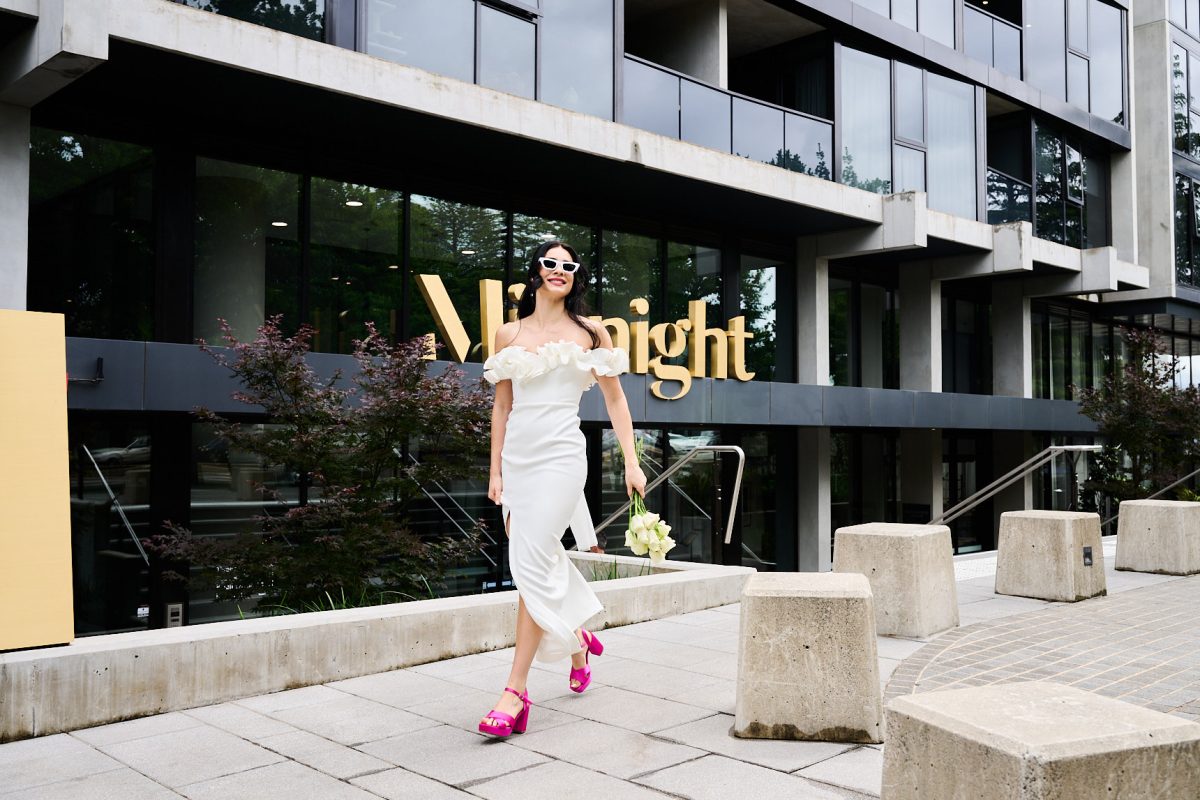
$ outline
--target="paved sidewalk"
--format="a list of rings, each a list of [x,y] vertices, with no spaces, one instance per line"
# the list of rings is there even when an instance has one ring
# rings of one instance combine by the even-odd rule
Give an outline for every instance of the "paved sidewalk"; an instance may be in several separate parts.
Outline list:
[[[536,800],[591,793],[609,800],[674,797],[721,800],[745,796],[794,800],[878,797],[881,778],[882,747],[737,739],[731,736],[739,607],[733,605],[600,632],[606,654],[592,661],[596,677],[581,696],[568,691],[567,663],[535,666],[529,684],[534,702],[528,733],[500,741],[475,733],[477,721],[495,702],[507,676],[511,650],[468,656],[406,669],[0,746],[0,800],[154,800],[161,798],[284,800],[371,798]],[[1035,678],[1065,681],[1190,718],[1200,714],[1200,655],[1188,612],[1200,597],[1200,580],[1115,572],[1107,558],[1110,597],[1069,605],[993,595],[987,555],[960,560],[959,596],[963,628],[926,642],[880,637],[879,650],[882,681],[895,674],[887,695],[946,686]]]

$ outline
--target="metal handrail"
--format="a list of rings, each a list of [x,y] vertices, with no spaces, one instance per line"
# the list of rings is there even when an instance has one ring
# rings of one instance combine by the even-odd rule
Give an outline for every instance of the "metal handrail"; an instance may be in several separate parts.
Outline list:
[[[441,503],[419,482],[413,479],[413,481],[421,491],[459,531],[464,536],[469,536],[468,532],[455,520]],[[437,480],[431,480],[432,484],[446,497],[451,501],[466,518],[471,519],[471,515],[463,507]],[[484,547],[480,546],[479,551],[494,568],[498,563],[489,555]],[[480,529],[486,539],[493,545],[497,544],[496,540],[489,535],[485,529]],[[409,452],[408,457],[415,465],[421,466],[420,462]],[[403,461],[404,456],[395,446],[392,452]]]
[[[1200,473],[1200,467],[1184,476],[1167,486],[1144,499],[1150,500],[1158,497]],[[1118,518],[1120,513],[1118,509],[1118,513],[1103,522],[1101,527],[1105,527]]]
[[[711,515],[706,512],[695,500],[674,481],[668,480],[667,485],[674,490],[701,515],[706,519],[711,521]],[[647,456],[643,455],[643,459],[648,463],[661,470],[663,467],[661,463]]]
[[[724,543],[729,544],[731,540],[733,522],[735,517],[745,459],[745,453],[739,445],[701,445],[692,449],[678,461],[673,464],[646,485],[643,497],[701,452],[729,452],[736,453],[738,457],[738,465],[733,488],[733,496],[726,528]],[[633,502],[631,497],[594,529],[598,533],[625,513]]]
[[[121,506],[89,448],[83,444],[79,445],[87,455],[94,467],[100,479],[128,533],[145,563],[149,565],[148,556]]]
[[[1065,445],[1048,447],[999,478],[963,500],[926,524],[932,525],[945,524],[966,513],[1034,470],[1039,468],[1052,461],[1061,452],[1094,452],[1103,449],[1101,445]]]

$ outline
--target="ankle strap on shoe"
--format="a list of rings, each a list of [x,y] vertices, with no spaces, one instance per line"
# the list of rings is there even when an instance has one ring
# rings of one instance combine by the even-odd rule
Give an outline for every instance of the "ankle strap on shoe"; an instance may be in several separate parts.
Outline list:
[[[518,693],[518,692],[510,687],[505,687],[504,691],[511,693],[515,695],[525,703],[533,704],[533,702],[528,698],[527,691]]]

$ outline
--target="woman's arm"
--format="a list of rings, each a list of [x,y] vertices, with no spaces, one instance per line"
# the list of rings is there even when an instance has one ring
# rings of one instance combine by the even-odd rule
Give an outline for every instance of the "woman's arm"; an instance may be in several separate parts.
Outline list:
[[[502,490],[502,468],[501,456],[508,417],[511,410],[513,399],[512,380],[507,379],[496,382],[491,419],[491,444],[488,497],[497,505],[501,504],[500,497]],[[515,338],[515,327],[510,323],[505,323],[496,332],[493,352],[498,352]]]
[[[646,477],[638,463],[634,448],[634,438],[631,413],[618,376],[597,376],[597,380],[604,396],[609,417],[624,457],[627,496],[631,496],[634,490],[643,496],[645,491]],[[606,348],[613,348],[610,333],[602,326],[597,326],[597,333],[601,341],[600,346]]]

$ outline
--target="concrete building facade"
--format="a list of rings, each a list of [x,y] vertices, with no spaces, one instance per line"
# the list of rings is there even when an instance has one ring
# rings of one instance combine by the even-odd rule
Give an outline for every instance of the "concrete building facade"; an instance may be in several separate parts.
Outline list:
[[[677,525],[679,557],[784,570],[828,570],[837,527],[871,521],[926,522],[1049,444],[1094,440],[1074,397],[1123,364],[1122,326],[1156,327],[1190,371],[1200,340],[1200,132],[1200,10],[1186,0],[909,0],[508,0],[0,0],[0,307],[66,315],[77,633],[164,625],[173,605],[191,623],[239,613],[166,584],[132,544],[170,520],[212,537],[250,530],[264,503],[249,490],[256,480],[293,492],[286,471],[228,452],[190,412],[201,405],[265,425],[230,398],[230,386],[195,341],[215,338],[222,317],[243,337],[277,313],[286,329],[311,323],[322,369],[340,366],[367,321],[395,339],[432,334],[475,377],[491,347],[484,308],[522,276],[529,251],[552,236],[574,243],[591,270],[595,316],[645,355],[623,382],[655,472],[702,443],[740,444],[748,456],[732,544],[722,541],[733,465],[700,459],[650,501]],[[1034,474],[951,525],[958,552],[992,548],[1003,510],[1079,507],[1068,472],[1086,473],[1083,460]],[[590,392],[581,414],[590,447],[589,506],[598,520],[624,499],[602,401]],[[458,318],[447,321],[426,304],[422,280],[444,288]],[[488,513],[482,485],[452,489],[467,510]],[[460,590],[476,591],[507,576],[468,573]]]

